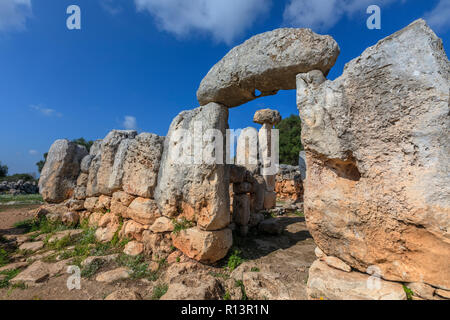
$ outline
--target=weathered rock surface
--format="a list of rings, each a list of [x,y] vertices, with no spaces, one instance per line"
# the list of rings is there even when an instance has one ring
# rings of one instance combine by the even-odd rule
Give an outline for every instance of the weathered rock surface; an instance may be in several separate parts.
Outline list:
[[[280,279],[280,275],[275,273],[265,272],[243,272],[243,282],[247,296],[252,300],[289,300],[290,298],[289,292],[286,286],[282,283]]]
[[[230,221],[228,186],[228,176],[224,150],[215,150],[214,145],[211,138],[206,139],[203,135],[207,136],[211,129],[219,131],[224,138],[227,126],[228,114],[228,108],[215,103],[191,110],[182,112],[173,120],[166,138],[155,196],[161,213],[169,217],[174,217],[182,213],[189,220],[195,220],[200,227],[206,230],[218,230],[227,226]],[[195,142],[193,146],[191,142],[191,136]],[[222,138],[216,137],[216,141]]]
[[[139,198],[135,198],[128,208],[126,212],[126,217],[130,218],[135,221],[144,225],[151,225],[155,222],[157,218],[161,216],[159,209],[155,201],[151,199]]]
[[[123,169],[124,170],[123,179],[123,190],[130,194],[146,198],[152,198],[157,183],[157,179],[164,143],[164,138],[150,133],[143,133],[134,138],[129,145]]]
[[[368,275],[357,272],[344,272],[328,266],[327,264],[317,259],[310,268],[307,286],[308,299],[319,299],[321,298],[329,300],[406,300],[406,295],[401,284],[382,280],[374,277],[370,279]]]
[[[59,203],[73,196],[76,185],[77,178],[80,173],[80,162],[87,154],[86,148],[77,144],[64,139],[54,142],[50,149],[39,180],[39,189],[44,201],[51,203]]]
[[[104,299],[105,300],[142,300],[142,298],[139,293],[131,289],[128,289],[124,288],[126,289],[120,289],[113,292]]]
[[[199,276],[188,275],[180,277],[176,282],[169,285],[168,290],[165,295],[161,297],[161,300],[217,300],[223,297],[223,290],[221,286],[219,281],[213,277],[209,275],[203,276]]]
[[[90,153],[93,157],[90,165],[88,182],[86,192],[88,197],[97,196],[101,194],[106,195],[112,195],[112,193],[121,189],[123,180],[125,159],[126,159],[128,149],[132,141],[136,137],[137,132],[133,130],[113,130],[101,141],[100,146],[96,146]]]
[[[124,267],[120,267],[120,268],[115,269],[98,274],[96,278],[96,281],[100,282],[111,283],[121,280],[128,279],[130,276],[131,272],[128,268]]]
[[[10,280],[10,284],[18,284],[23,283],[27,285],[31,285],[32,286],[40,283],[44,281],[49,277],[49,273],[47,264],[40,261],[36,261],[31,265],[19,274],[14,278]]]
[[[26,242],[22,244],[19,248],[21,250],[33,252],[37,251],[43,248],[44,246],[44,242],[42,241],[37,241],[35,242]]]
[[[334,64],[339,53],[339,48],[336,42],[330,37],[316,34],[309,29],[295,29],[283,28],[260,34],[253,37],[233,49],[220,61],[213,67],[202,81],[197,92],[197,98],[201,105],[213,102],[221,103],[229,107],[235,107],[258,97],[256,90],[261,92],[260,96],[275,95],[279,90],[296,89],[295,76],[300,73],[305,73],[312,70],[320,70],[326,75]]]
[[[277,198],[283,200],[291,201],[292,202],[303,201],[303,185],[301,175],[299,168],[300,167],[280,164],[278,172],[276,176],[275,190],[277,194]]]
[[[263,125],[264,124],[276,125],[277,124],[282,120],[281,115],[278,110],[267,109],[263,109],[255,112],[253,120],[253,122]]]
[[[141,243],[137,241],[131,241],[125,245],[123,252],[128,255],[132,256],[136,256],[142,254],[144,251],[144,245]]]
[[[365,273],[369,266],[379,267],[382,279],[407,282],[424,282],[437,287],[450,289],[450,245],[448,231],[450,227],[450,158],[449,111],[450,65],[441,41],[423,20],[418,20],[402,30],[382,40],[346,65],[342,76],[333,81],[315,80],[314,74],[302,74],[297,76],[298,92],[297,96],[302,124],[302,140],[306,150],[307,172],[305,191],[305,214],[308,227],[315,241],[326,254],[338,257],[355,269]]]
[[[225,257],[232,244],[232,232],[229,228],[217,231],[204,231],[197,228],[189,228],[191,229],[184,230],[172,235],[173,245],[187,256],[200,262],[209,263],[215,262]]]
[[[283,225],[278,218],[269,218],[259,223],[258,229],[262,232],[274,235],[280,235],[283,231],[284,227]]]

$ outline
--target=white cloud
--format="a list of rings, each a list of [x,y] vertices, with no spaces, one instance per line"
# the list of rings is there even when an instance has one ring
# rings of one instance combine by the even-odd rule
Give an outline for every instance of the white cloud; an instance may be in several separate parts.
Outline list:
[[[137,128],[137,121],[135,117],[131,116],[125,116],[123,123],[123,127],[128,130],[136,130]]]
[[[15,30],[23,30],[25,27],[26,19],[31,16],[31,8],[32,10],[31,0],[0,0],[0,31]]]
[[[38,151],[33,149],[31,149],[30,151],[29,149],[29,154],[32,155],[37,155],[38,153]]]
[[[431,11],[427,13],[424,17],[427,22],[431,27],[437,31],[447,31],[450,27],[450,0],[440,0],[437,6]]]
[[[114,16],[118,14],[122,11],[123,8],[114,1],[116,0],[101,0],[100,3],[101,8],[110,14]]]
[[[267,12],[271,5],[271,0],[134,0],[138,11],[146,11],[153,15],[156,20],[158,26],[162,29],[181,37],[187,36],[193,32],[197,32],[209,34],[217,41],[230,44],[255,22],[258,17]]]
[[[286,25],[297,27],[308,27],[316,31],[324,31],[328,30],[340,21],[345,16],[350,17],[358,12],[369,17],[366,13],[367,7],[373,4],[379,5],[383,11],[383,6],[398,1],[404,2],[407,0],[322,0],[290,0],[289,4],[286,6],[283,17]]]
[[[29,107],[37,111],[43,115],[49,117],[54,116],[58,117],[62,117],[62,113],[56,111],[56,110],[50,108],[46,108],[42,105],[41,104],[37,105],[32,105]]]

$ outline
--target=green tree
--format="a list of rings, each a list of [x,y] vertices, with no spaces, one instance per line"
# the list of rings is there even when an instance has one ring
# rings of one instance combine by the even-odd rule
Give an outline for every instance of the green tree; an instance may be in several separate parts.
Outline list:
[[[299,157],[299,153],[303,148],[301,141],[301,121],[299,117],[300,116],[292,115],[287,118],[283,119],[275,128],[279,130],[279,145],[280,157],[279,161],[283,164],[294,165],[298,165]]]
[[[48,154],[49,153],[46,153],[43,155],[44,159],[45,160],[41,160],[38,162],[36,164],[38,168],[39,173],[41,173],[42,170],[45,164]]]
[[[8,173],[8,166],[4,165],[2,165],[1,161],[0,163],[0,177],[6,177]]]
[[[81,137],[82,138],[79,138],[71,141],[73,142],[80,145],[85,146],[88,152],[89,152],[92,145],[93,145],[94,141],[90,140],[88,141]]]

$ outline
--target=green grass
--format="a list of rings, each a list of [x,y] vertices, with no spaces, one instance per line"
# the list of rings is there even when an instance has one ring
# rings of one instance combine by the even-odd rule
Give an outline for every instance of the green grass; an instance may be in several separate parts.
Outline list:
[[[0,204],[5,204],[12,201],[17,202],[21,204],[38,204],[43,202],[42,196],[39,194],[34,194],[18,195],[0,194]]]
[[[226,291],[225,295],[223,296],[223,300],[231,300],[231,296],[229,292],[230,291]]]
[[[85,278],[89,278],[93,276],[104,264],[104,261],[98,259],[96,260],[95,260],[91,263],[83,268],[81,272],[81,276]]]
[[[76,227],[69,227],[65,226],[62,222],[58,221],[59,222],[52,222],[46,219],[46,217],[43,217],[39,219],[28,219],[14,224],[14,227],[22,229],[27,233],[32,232],[39,231],[39,234],[44,234],[53,233],[70,229],[74,229]],[[38,235],[36,233],[35,237]]]
[[[300,217],[304,217],[304,213],[300,211],[296,211],[295,213],[294,211],[294,215]]]
[[[0,288],[6,288],[10,286],[9,281],[18,275],[20,271],[19,269],[14,269],[12,270],[8,270],[0,272],[0,276],[1,275],[7,276],[4,279],[0,280]]]
[[[9,255],[7,251],[3,249],[0,249],[0,267],[1,267],[8,264],[10,262]]]
[[[242,252],[240,250],[236,249],[235,249],[231,255],[229,257],[227,264],[229,271],[231,271],[235,270],[238,266],[244,262],[244,258],[243,260],[240,255],[241,255]]]
[[[147,263],[142,255],[134,256],[129,256],[125,254],[121,254],[117,259],[117,263],[121,266],[128,267],[131,271],[131,279],[140,279],[145,278],[151,281],[155,281],[157,278],[157,272],[153,272],[148,269],[149,264]],[[161,268],[165,263],[165,259],[161,259],[159,263]]]
[[[252,267],[251,270],[251,272],[260,272],[260,269],[256,267]]]
[[[236,280],[235,285],[236,287],[240,287],[242,294],[242,300],[248,300],[248,298],[246,294],[245,285],[244,287],[243,281],[239,280]]]
[[[178,234],[180,231],[188,229],[194,226],[194,223],[190,221],[183,217],[183,218],[179,220],[173,219],[172,222],[174,226],[173,234]]]
[[[168,285],[166,284],[162,284],[158,285],[153,289],[152,300],[159,300],[168,290]]]
[[[406,294],[407,298],[407,300],[412,300],[414,295],[414,292],[409,288],[405,285],[403,285],[403,288]]]

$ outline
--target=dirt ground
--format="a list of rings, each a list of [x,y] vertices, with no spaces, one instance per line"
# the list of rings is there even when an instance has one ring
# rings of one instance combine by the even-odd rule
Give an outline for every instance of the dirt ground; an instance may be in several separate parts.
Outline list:
[[[304,218],[296,216],[277,217],[284,227],[283,233],[277,236],[260,234],[252,231],[248,237],[235,239],[235,248],[241,251],[242,258],[246,261],[239,267],[246,270],[255,267],[264,272],[274,272],[280,275],[279,281],[288,289],[290,299],[306,299],[306,285],[309,267],[315,259],[314,251],[315,245],[313,240],[307,230]],[[108,284],[97,282],[94,276],[89,279],[81,278],[81,290],[68,290],[66,284],[69,274],[62,273],[58,276],[52,277],[37,286],[17,287],[11,287],[0,289],[0,300],[101,300],[113,292],[119,289],[129,288],[138,293],[144,299],[151,299],[155,287],[161,283],[159,279],[153,282],[146,279],[121,280],[112,284]],[[2,206],[0,213],[0,235],[20,234],[21,230],[13,228],[14,223],[27,219],[33,216],[28,212],[38,206],[27,206],[6,208]],[[211,273],[223,274],[226,263],[225,259],[214,266],[203,266]],[[113,264],[103,266],[98,272],[110,270],[118,266]]]
[[[15,223],[34,217],[33,216],[32,210],[37,208],[41,205],[0,205],[0,234],[12,234],[21,231],[13,228]]]

